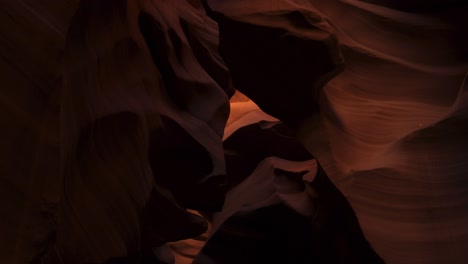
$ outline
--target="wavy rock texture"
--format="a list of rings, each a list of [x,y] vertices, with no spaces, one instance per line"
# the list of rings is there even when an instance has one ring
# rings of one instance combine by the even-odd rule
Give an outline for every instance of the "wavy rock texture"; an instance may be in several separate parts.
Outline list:
[[[311,115],[299,128],[300,138],[323,166],[327,173],[348,198],[356,212],[366,236],[377,251],[388,263],[463,263],[467,256],[463,248],[467,248],[466,231],[467,187],[465,177],[467,168],[463,160],[466,155],[466,141],[463,135],[466,121],[465,88],[464,79],[468,69],[466,49],[466,29],[462,25],[468,11],[466,6],[457,2],[432,1],[419,10],[414,1],[402,5],[388,1],[279,1],[273,4],[269,1],[207,1],[212,11],[211,15],[220,23],[220,50],[230,68],[253,79],[256,74],[242,71],[243,59],[233,59],[243,53],[248,54],[259,52],[255,47],[262,41],[242,32],[249,30],[255,32],[264,27],[306,31],[298,36],[312,41],[330,43],[328,36],[333,35],[341,51],[345,66],[342,72],[324,86],[315,85],[313,81],[322,82],[311,73],[311,79],[301,89],[312,91],[323,87],[322,96],[309,103],[309,112],[320,104],[320,115]],[[253,98],[266,94],[261,100],[255,100],[262,109],[274,116],[284,98],[290,99],[290,86],[275,83],[279,78],[274,68],[263,67],[263,61],[255,61],[263,75],[255,79],[256,86],[249,86],[248,80],[234,79],[237,88]],[[284,51],[289,56],[291,48],[299,45],[285,40],[281,46],[266,51],[262,56],[271,58],[281,65],[286,62],[279,53]],[[313,71],[313,67],[299,60],[290,62],[286,67]],[[280,41],[287,38],[281,32],[264,37]],[[223,48],[223,36],[230,41],[237,38],[236,46],[230,46],[226,41]],[[244,60],[257,59],[247,55]],[[306,33],[321,31],[311,36]],[[269,94],[268,89],[278,89]],[[300,105],[301,100],[293,98]]]
[[[125,256],[147,251],[170,241],[175,241],[203,233],[207,227],[203,219],[187,212],[184,208],[208,210],[220,210],[224,195],[225,169],[222,142],[223,131],[229,111],[228,94],[229,76],[217,53],[217,29],[215,23],[185,1],[82,1],[70,25],[65,51],[64,87],[62,95],[62,159],[65,187],[63,208],[57,244],[59,255],[67,257],[66,263],[101,262],[112,256]]]
[[[189,263],[209,237],[210,223],[189,209],[219,210],[224,201],[225,211],[214,215],[200,214],[214,223],[208,244],[195,261],[207,264],[211,260],[259,263],[269,258],[294,263],[311,259],[340,263],[332,256],[350,256],[343,243],[357,222],[325,218],[327,235],[317,236],[309,218],[317,205],[316,192],[338,193],[322,176],[321,187],[308,194],[317,177],[302,178],[302,171],[314,171],[312,157],[277,123],[277,117],[293,129],[323,169],[349,201],[370,244],[387,263],[465,263],[468,245],[468,192],[466,156],[467,112],[466,76],[468,67],[466,20],[468,10],[464,1],[310,0],[208,0],[209,14],[219,25],[205,15],[200,1],[164,0],[111,1],[7,0],[0,2],[0,67],[1,71],[0,112],[2,123],[0,177],[0,263],[129,263],[136,262]],[[234,95],[228,122],[228,98],[234,93],[227,68],[231,71],[234,86],[256,102],[263,112],[241,94]],[[342,198],[324,208],[342,208],[335,211],[355,215]],[[252,257],[243,259],[226,244],[246,241],[241,250]],[[282,252],[285,241],[298,246]],[[324,259],[314,255],[322,244]],[[243,208],[238,196],[245,196],[247,208]],[[287,215],[286,225],[275,215]],[[177,243],[164,243],[181,240],[194,250]],[[233,176],[225,178],[225,166]],[[352,234],[365,241],[360,231]],[[194,240],[183,240],[206,232]],[[223,202],[226,189],[231,191]],[[215,253],[225,250],[224,257]]]
[[[6,107],[5,122],[10,122],[5,131],[15,137],[6,141],[1,155],[8,158],[2,169],[2,210],[6,215],[2,219],[2,263],[80,263],[103,262],[112,257],[125,256],[147,251],[162,244],[203,233],[208,226],[203,219],[186,211],[185,207],[216,211],[223,202],[225,174],[222,136],[228,114],[229,76],[217,53],[217,25],[201,11],[184,1],[80,1],[77,9],[77,2],[51,1],[39,5],[30,1],[10,1],[2,15],[2,28],[7,34],[2,41],[2,62],[6,83],[17,89],[2,90],[2,107]],[[184,153],[185,157],[176,157],[177,153]]]
[[[222,211],[212,217],[213,226],[211,236],[193,263],[257,263],[261,262],[276,263],[381,263],[381,260],[372,249],[363,235],[355,214],[344,197],[334,186],[310,154],[287,127],[278,121],[270,122],[263,120],[270,117],[256,108],[257,115],[252,115],[252,108],[237,108],[237,104],[245,104],[245,102],[236,102],[235,97],[230,101],[234,109],[238,109],[237,113],[232,112],[226,130],[241,126],[247,119],[254,124],[244,126],[238,129],[224,141],[228,178],[228,192]]]

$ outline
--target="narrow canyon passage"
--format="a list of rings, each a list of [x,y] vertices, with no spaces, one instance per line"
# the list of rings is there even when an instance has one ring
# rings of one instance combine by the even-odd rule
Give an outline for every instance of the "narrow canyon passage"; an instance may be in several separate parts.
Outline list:
[[[317,0],[24,0],[0,2],[0,114],[2,125],[0,141],[0,263],[82,264],[91,263],[377,263],[464,264],[468,258],[468,109],[468,54],[467,5],[465,1]]]

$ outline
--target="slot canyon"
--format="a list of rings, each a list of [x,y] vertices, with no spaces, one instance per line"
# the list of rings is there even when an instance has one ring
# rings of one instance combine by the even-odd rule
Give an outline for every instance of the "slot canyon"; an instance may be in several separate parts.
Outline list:
[[[54,0],[1,0],[0,5],[0,116],[2,121],[0,147],[0,263],[11,264],[278,264],[468,264],[468,0]]]

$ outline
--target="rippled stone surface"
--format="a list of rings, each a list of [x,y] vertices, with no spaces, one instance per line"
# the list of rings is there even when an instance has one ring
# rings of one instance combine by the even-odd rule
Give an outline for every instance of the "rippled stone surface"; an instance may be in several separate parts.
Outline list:
[[[466,155],[467,112],[466,75],[468,69],[466,17],[468,9],[463,1],[451,1],[323,0],[207,0],[214,21],[206,16],[199,1],[173,1],[153,0],[123,1],[7,0],[0,3],[0,67],[1,71],[0,114],[2,123],[0,177],[0,263],[7,263],[98,263],[129,263],[137,261],[190,263],[208,237],[206,233],[194,240],[184,240],[202,234],[210,225],[205,219],[213,220],[214,228],[209,244],[196,261],[206,261],[217,249],[233,256],[237,253],[232,247],[223,247],[223,238],[230,237],[245,242],[244,253],[253,244],[259,247],[246,261],[282,258],[286,262],[299,262],[298,258],[312,258],[316,248],[301,248],[313,255],[305,256],[300,251],[279,251],[286,240],[295,245],[316,239],[311,232],[287,238],[283,231],[289,228],[297,235],[303,230],[311,230],[305,216],[314,203],[301,207],[304,196],[299,176],[278,177],[287,170],[275,170],[279,163],[265,157],[271,155],[287,159],[310,160],[305,150],[295,151],[300,143],[288,136],[271,145],[279,118],[292,129],[354,209],[365,236],[377,253],[388,263],[464,263],[467,258],[468,236],[467,219],[468,195]],[[184,209],[218,210],[223,203],[223,195],[228,187],[231,191],[223,204],[232,205],[241,200],[233,193],[251,193],[249,203],[259,207],[238,216],[236,208],[224,218],[203,212],[201,217]],[[293,190],[300,198],[276,195],[275,202],[257,203],[260,195],[278,191]],[[234,86],[251,98],[266,114],[245,97],[234,95],[239,101],[231,104],[231,117],[228,121],[228,97],[234,93]],[[225,162],[230,168],[251,162],[225,179]],[[179,244],[170,244],[171,252],[165,242],[180,240],[195,249],[188,250]],[[277,221],[277,214],[288,215],[289,226]],[[341,252],[331,238],[326,249]],[[278,185],[272,179],[289,179]],[[302,167],[293,162],[289,171]],[[233,228],[234,233],[218,231]],[[234,79],[231,85],[228,67]]]
[[[419,8],[415,0],[401,5],[393,1],[279,1],[272,4],[267,1],[207,1],[213,11],[213,17],[220,21],[236,21],[239,29],[246,22],[250,28],[268,25],[272,27],[294,27],[293,20],[281,23],[281,16],[294,10],[320,18],[327,26],[325,31],[335,36],[344,62],[343,71],[324,86],[321,97],[314,102],[310,102],[309,111],[319,106],[320,114],[310,114],[298,129],[301,140],[322,165],[327,173],[348,198],[356,212],[366,236],[382,257],[389,263],[404,263],[410,260],[417,263],[463,263],[467,253],[460,249],[466,247],[466,215],[468,187],[464,178],[466,168],[461,161],[466,152],[465,138],[460,134],[466,121],[466,74],[468,69],[466,30],[462,24],[468,8],[459,2],[432,1]],[[263,100],[255,100],[261,108],[274,116],[271,104],[281,101],[279,96],[269,102],[266,95]],[[276,87],[276,93],[287,97],[290,88],[286,85],[280,87],[268,85],[264,89]],[[239,87],[245,94],[254,93],[255,87]],[[274,69],[265,74],[275,80]],[[269,23],[264,22],[266,17],[277,17]],[[302,64],[291,61],[290,69]],[[235,47],[223,52],[236,54]],[[277,58],[279,52],[270,52],[270,57]],[[311,78],[310,91],[315,86]],[[234,32],[230,27],[223,30]],[[265,83],[273,82],[269,78]]]
[[[2,20],[8,34],[2,45],[5,51],[11,50],[4,61],[6,71],[12,72],[4,82],[19,88],[14,92],[2,91],[2,100],[11,103],[13,114],[26,114],[23,125],[13,119],[9,128],[15,136],[12,143],[22,140],[9,159],[11,164],[2,175],[2,182],[12,186],[11,191],[2,190],[5,200],[14,200],[14,204],[2,203],[2,212],[9,212],[2,225],[2,237],[6,238],[1,256],[4,263],[23,263],[35,261],[74,263],[103,262],[112,257],[132,255],[140,251],[146,252],[167,242],[195,236],[206,231],[207,221],[186,211],[186,207],[208,210],[219,210],[223,202],[225,175],[222,136],[229,111],[228,96],[232,94],[228,72],[217,53],[217,26],[201,9],[183,1],[82,1],[78,4],[52,1],[40,6],[30,1],[10,4]],[[22,35],[7,28],[8,24],[28,29],[34,36]],[[24,173],[17,170],[18,164],[24,164]],[[39,40],[34,47],[30,40],[35,37]],[[16,82],[25,75],[24,84]]]

